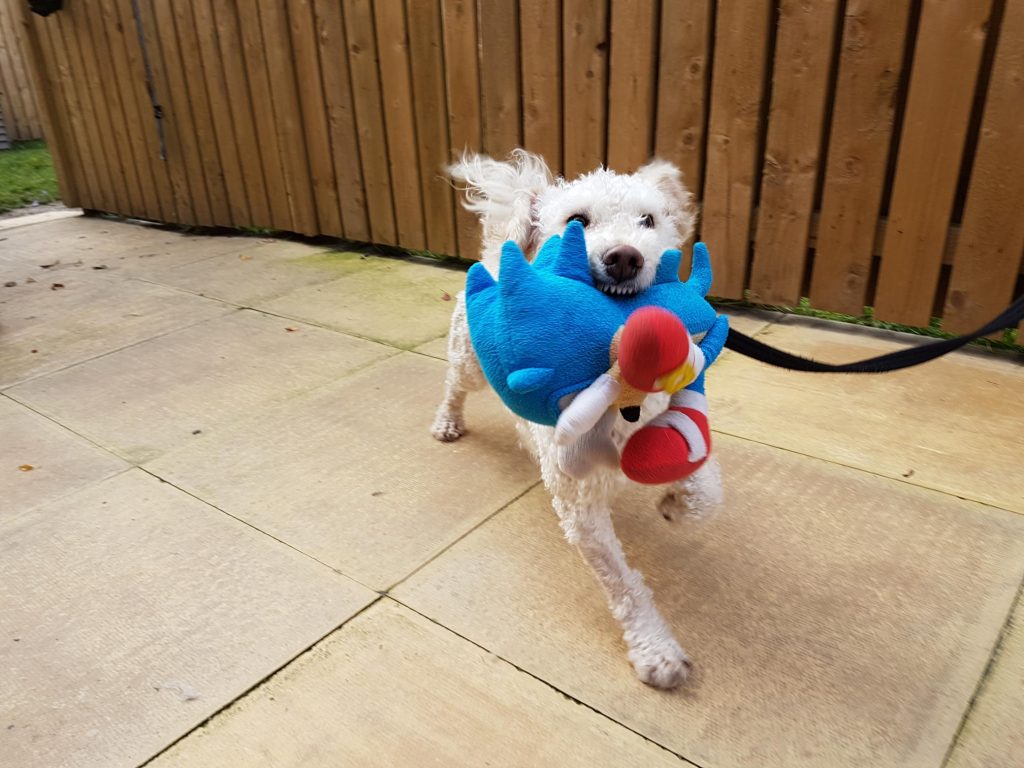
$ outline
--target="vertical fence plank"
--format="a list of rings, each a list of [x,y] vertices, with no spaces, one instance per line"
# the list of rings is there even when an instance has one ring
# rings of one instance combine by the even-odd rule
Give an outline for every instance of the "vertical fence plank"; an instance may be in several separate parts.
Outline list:
[[[407,248],[425,249],[425,242],[422,201],[417,154],[417,139],[413,116],[408,37],[403,3],[397,0],[390,2],[376,2],[374,6],[382,95],[397,233],[397,244]]]
[[[43,52],[52,63],[56,85],[56,92],[60,94],[60,101],[57,105],[58,114],[64,114],[69,128],[65,135],[70,148],[68,152],[75,165],[77,177],[80,181],[81,203],[84,208],[103,208],[106,204],[102,182],[97,169],[96,159],[90,149],[84,107],[80,104],[79,94],[70,73],[70,65],[59,23],[56,19],[34,17],[33,23],[41,41],[46,40],[42,47]]]
[[[11,43],[14,37],[9,28],[9,21],[8,17],[13,8],[13,4],[8,0],[0,0],[0,111],[3,115],[6,128],[12,138],[20,137],[21,129],[20,103],[18,97],[14,68],[14,61],[17,55]]]
[[[321,70],[313,12],[310,0],[290,0],[288,4],[292,46],[294,54],[298,89],[308,157],[307,173],[311,178],[319,225],[317,232],[342,237],[343,231],[338,196],[338,188],[331,151],[326,108],[320,74]]]
[[[119,181],[114,165],[108,158],[104,140],[105,136],[96,107],[98,103],[101,110],[103,105],[93,87],[97,84],[96,76],[86,69],[86,58],[82,54],[81,28],[76,19],[67,14],[61,13],[50,17],[55,46],[60,46],[63,65],[67,68],[65,81],[70,89],[74,90],[84,129],[83,142],[79,149],[88,154],[97,179],[96,190],[96,201],[104,211],[114,211],[118,210],[123,188],[123,181]]]
[[[345,238],[358,241],[369,241],[371,237],[369,226],[353,104],[343,17],[340,4],[332,0],[314,0],[320,61],[334,167],[338,189],[339,204]]]
[[[707,111],[706,95],[709,72],[711,21],[711,0],[678,3],[663,1],[661,9],[656,127],[655,138],[655,155],[672,162],[682,170],[685,183],[692,192],[699,193],[701,189],[704,146],[704,130]]]
[[[481,145],[481,126],[476,11],[474,0],[443,0],[442,15],[446,72],[446,92],[450,147],[452,156],[465,152],[479,150]],[[456,211],[458,254],[464,258],[475,259],[479,257],[480,245],[480,232],[476,217],[459,204]]]
[[[245,60],[240,29],[233,0],[213,0],[211,8],[216,32],[216,44],[219,51],[226,102],[222,106],[230,111],[230,122],[238,155],[243,186],[252,226],[270,227],[273,221],[264,173],[264,166],[267,162],[260,150],[253,107],[250,99]]]
[[[480,60],[480,81],[483,124],[483,147],[488,154],[495,157],[504,156],[521,144],[520,77],[517,8],[514,0],[479,0]]]
[[[117,91],[125,119],[129,159],[137,175],[142,201],[142,211],[148,219],[165,220],[158,187],[163,180],[155,176],[146,139],[147,132],[153,130],[152,111],[147,103],[144,111],[137,100],[135,89],[136,79],[144,76],[141,70],[134,70],[128,58],[124,34],[136,35],[134,25],[126,29],[121,22],[115,0],[101,0],[99,26],[108,53],[107,58],[112,74],[111,88]]]
[[[283,154],[279,141],[262,30],[258,13],[253,12],[251,6],[242,8],[237,0],[232,1],[240,27],[246,66],[246,75],[255,123],[257,140],[263,160],[263,168],[273,227],[297,232],[298,227],[293,218],[287,188]]]
[[[173,145],[173,162],[181,162],[188,189],[188,197],[194,212],[196,225],[212,226],[216,223],[206,182],[206,174],[201,156],[195,139],[197,132],[190,103],[181,51],[178,42],[172,7],[160,0],[149,0],[152,24],[148,25],[147,36],[152,32],[155,44],[148,46],[151,52],[158,49],[162,62],[163,82],[161,91],[167,94],[164,114],[170,153]]]
[[[560,173],[562,164],[561,20],[560,15],[561,3],[548,0],[521,0],[519,13],[520,27],[523,134],[523,147],[543,157],[555,174]]]
[[[38,27],[31,21],[28,6],[22,6],[20,14],[13,15],[16,33],[22,41],[22,47],[26,55],[27,71],[34,89],[39,97],[37,105],[40,122],[52,156],[62,199],[68,207],[80,205],[83,185],[80,168],[69,156],[72,146],[65,114],[60,111],[57,98],[58,88],[57,80],[53,72],[54,60],[46,55],[51,52]]]
[[[143,195],[138,163],[133,153],[132,132],[124,102],[124,94],[115,75],[112,54],[105,30],[106,20],[98,3],[87,3],[75,7],[80,13],[78,18],[82,28],[79,33],[82,38],[89,41],[90,55],[97,63],[98,83],[103,89],[103,105],[101,109],[110,132],[108,139],[109,153],[115,158],[123,179],[123,201],[126,207],[118,211],[143,218],[149,213]]]
[[[750,282],[751,299],[765,303],[795,304],[800,300],[819,163],[820,149],[837,14],[837,0],[818,0],[811,4],[800,0],[783,0],[780,7],[771,103],[767,132],[755,249]]]
[[[967,3],[949,3],[927,0],[923,3],[904,120],[875,303],[875,314],[878,319],[915,325],[927,325],[932,312],[969,118],[992,0],[979,0]]]
[[[194,33],[200,56],[201,66],[198,70],[203,78],[207,95],[212,139],[216,146],[220,172],[226,197],[226,209],[230,222],[238,226],[250,225],[253,218],[248,205],[245,180],[229,102],[228,88],[221,63],[223,56],[218,41],[218,30],[210,0],[192,0],[191,5],[194,22]]]
[[[317,234],[317,209],[313,194],[310,166],[303,129],[295,73],[295,61],[289,31],[289,24],[286,10],[279,1],[258,3],[264,47],[266,52],[275,126],[278,134],[278,146],[281,153],[289,205],[294,231],[309,235]]]
[[[772,3],[767,0],[723,0],[718,6],[715,28],[714,66],[708,133],[701,238],[708,244],[715,274],[714,295],[724,297],[742,297],[750,242],[752,210],[759,157],[759,144],[767,53],[771,31]]]
[[[28,56],[27,41],[21,31],[21,18],[14,3],[18,0],[6,0],[0,3],[0,104],[3,108],[5,123],[11,137],[17,141],[42,137],[42,126],[27,64]]]
[[[653,149],[655,98],[655,74],[657,65],[657,4],[652,0],[638,0],[627,2],[612,0],[611,17],[607,162],[609,167],[620,172],[631,172],[650,159]]]
[[[564,0],[562,26],[563,34],[563,155],[564,175],[569,179],[591,170],[605,161],[607,110],[607,97],[608,9],[607,0]]]
[[[145,91],[143,48],[146,52],[152,69],[153,87],[164,115],[162,123],[166,145],[166,160],[157,162],[157,173],[162,173],[164,184],[158,186],[161,196],[161,205],[175,223],[190,224],[198,223],[196,208],[189,183],[186,162],[179,138],[179,125],[172,119],[173,105],[170,95],[170,87],[156,20],[150,2],[140,2],[138,8],[143,40],[139,41],[134,9],[131,3],[117,0],[123,26],[131,31],[126,39],[129,59],[138,78],[138,87]],[[158,139],[155,126],[149,135],[150,151],[159,154]],[[141,97],[146,105],[151,103],[147,93]],[[152,118],[152,106],[147,109]]]
[[[452,190],[442,175],[449,153],[448,125],[444,108],[445,94],[440,5],[436,2],[406,1],[406,5],[410,44],[412,80],[422,195],[423,199],[427,249],[437,253],[452,254],[456,251]]]
[[[1024,243],[1024,123],[1020,111],[1024,103],[1024,0],[1007,0],[993,64],[959,238],[957,242],[943,320],[943,329],[960,332],[971,330],[988,321],[996,313],[992,310],[1012,301]]]
[[[885,183],[911,0],[850,0],[846,6],[824,188],[810,292],[811,303],[818,308],[860,316],[864,309],[877,223]]]
[[[86,119],[93,125],[95,138],[92,148],[104,165],[105,176],[114,187],[108,190],[108,199],[113,207],[105,210],[133,212],[127,186],[127,176],[114,127],[114,109],[105,90],[99,68],[99,57],[89,27],[86,7],[76,2],[59,13],[60,22],[65,30],[65,42],[77,57],[80,68],[74,75],[78,80],[80,91],[86,104]]]
[[[365,192],[367,200],[372,241],[380,243],[396,245],[395,213],[393,207],[387,145],[381,99],[381,83],[377,63],[377,50],[374,30],[373,11],[370,0],[344,0],[344,18],[349,54],[349,61]]]

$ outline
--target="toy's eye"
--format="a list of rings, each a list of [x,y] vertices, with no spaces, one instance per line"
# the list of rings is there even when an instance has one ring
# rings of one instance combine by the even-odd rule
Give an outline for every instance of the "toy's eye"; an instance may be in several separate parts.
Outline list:
[[[654,228],[655,222],[653,215],[648,213],[643,215],[640,220],[640,224],[645,228]]]
[[[588,227],[590,223],[590,219],[586,214],[582,213],[578,213],[573,215],[568,218],[566,223],[568,224],[574,221],[578,221],[584,228]]]

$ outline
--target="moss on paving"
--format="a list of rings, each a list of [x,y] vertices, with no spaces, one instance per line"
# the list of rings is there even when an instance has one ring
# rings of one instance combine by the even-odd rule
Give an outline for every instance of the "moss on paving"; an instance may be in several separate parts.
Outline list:
[[[50,154],[43,141],[14,142],[12,149],[0,151],[0,213],[37,203],[52,203],[60,200],[55,173]]]

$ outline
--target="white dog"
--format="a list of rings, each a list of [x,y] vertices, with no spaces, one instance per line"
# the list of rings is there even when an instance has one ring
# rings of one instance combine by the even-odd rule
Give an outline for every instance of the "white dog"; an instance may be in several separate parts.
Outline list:
[[[497,279],[501,245],[513,239],[530,258],[548,237],[563,232],[568,222],[577,219],[584,225],[591,270],[596,285],[613,294],[636,294],[651,286],[663,251],[678,246],[694,232],[694,206],[677,167],[657,159],[628,176],[601,168],[572,181],[553,177],[542,158],[517,149],[506,163],[477,155],[465,156],[448,171],[464,187],[467,208],[479,215],[483,229],[482,262]],[[642,682],[661,688],[672,688],[685,680],[692,665],[655,605],[641,574],[628,565],[612,525],[610,501],[625,477],[617,470],[599,469],[579,480],[560,470],[560,457],[554,429],[520,420],[517,425],[523,442],[538,462],[567,540],[577,547],[605,590],[613,614],[622,626],[630,660]],[[464,294],[459,295],[453,316],[448,343],[449,363],[445,394],[431,431],[439,441],[455,441],[465,433],[464,406],[467,393],[487,385],[469,338]],[[713,455],[694,475],[667,489],[658,509],[669,520],[679,514],[702,515],[722,501],[718,466]],[[646,400],[642,421],[634,425],[615,415],[614,436],[618,447],[649,418],[666,410],[668,397],[653,395]]]

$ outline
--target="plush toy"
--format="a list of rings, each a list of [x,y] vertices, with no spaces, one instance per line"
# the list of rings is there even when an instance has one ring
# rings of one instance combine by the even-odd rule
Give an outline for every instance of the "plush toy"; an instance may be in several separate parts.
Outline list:
[[[703,371],[719,355],[728,332],[727,318],[718,315],[704,298],[711,283],[710,261],[703,243],[695,247],[690,279],[684,283],[677,278],[681,256],[677,250],[664,253],[652,286],[636,297],[610,297],[595,288],[590,272],[582,225],[573,221],[562,237],[551,237],[531,265],[512,241],[503,246],[498,281],[479,263],[468,274],[466,297],[471,340],[489,382],[512,412],[530,421],[556,427],[555,440],[565,448],[558,461],[568,474],[581,478],[599,463],[620,465],[626,475],[642,483],[664,483],[684,478],[706,460],[710,448]],[[671,393],[670,408],[632,436],[619,456],[609,436],[616,410],[637,405],[653,390]]]

